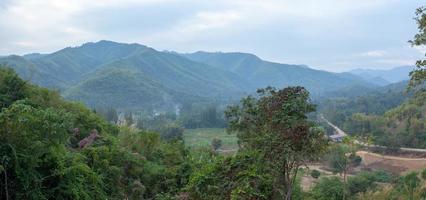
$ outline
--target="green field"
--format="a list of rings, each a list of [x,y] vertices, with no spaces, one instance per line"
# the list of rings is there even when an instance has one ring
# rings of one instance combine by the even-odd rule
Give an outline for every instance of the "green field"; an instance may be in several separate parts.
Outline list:
[[[221,139],[222,141],[222,150],[234,150],[238,149],[237,140],[236,135],[233,135],[226,133],[226,130],[221,128],[202,128],[198,129],[186,129],[184,133],[184,140],[187,146],[196,148],[199,147],[210,147],[211,145],[211,141],[215,138]]]

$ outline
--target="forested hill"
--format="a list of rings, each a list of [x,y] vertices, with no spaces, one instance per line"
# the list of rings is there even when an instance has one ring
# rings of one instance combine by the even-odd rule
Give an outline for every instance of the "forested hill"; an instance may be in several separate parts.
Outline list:
[[[408,81],[404,81],[365,92],[358,96],[345,96],[352,91],[348,91],[335,94],[335,98],[324,100],[319,102],[319,108],[318,112],[322,113],[326,118],[352,136],[372,137],[374,143],[395,148],[400,147],[426,148],[426,132],[424,131],[426,127],[426,108],[425,103],[426,91],[422,90],[415,92],[406,89]]]
[[[318,95],[328,91],[332,91],[355,85],[362,85],[368,87],[372,87],[373,83],[365,81],[360,77],[349,73],[335,73],[319,70],[312,69],[305,65],[295,65],[276,63],[263,60],[255,55],[246,53],[217,53],[203,52],[199,51],[191,54],[181,54],[184,56],[195,61],[205,63],[212,66],[235,73],[250,80],[258,89],[269,85],[279,87],[291,85],[300,85],[305,87],[314,95]]]
[[[406,90],[408,82],[406,81],[401,82],[373,89],[368,89],[361,87],[355,87],[333,92],[327,94],[328,98],[322,99],[316,102],[318,105],[318,112],[322,113],[330,121],[338,126],[343,128],[345,122],[355,113],[363,113],[369,115],[382,115],[387,111],[400,105],[407,99],[413,95]]]
[[[118,43],[110,41],[100,41],[95,43],[87,43],[77,47],[68,47],[50,54],[30,54],[22,56],[13,55],[0,58],[0,64],[5,64],[13,68],[23,78],[39,85],[60,90],[63,96],[69,99],[81,101],[91,106],[112,106],[118,108],[140,108],[169,109],[188,101],[227,101],[238,98],[259,88],[270,86],[279,87],[299,85],[304,86],[314,95],[319,95],[328,91],[332,91],[355,85],[362,85],[366,87],[373,87],[371,83],[364,80],[360,77],[347,73],[333,73],[319,70],[315,70],[303,65],[291,65],[275,63],[262,60],[254,55],[242,53],[211,53],[199,52],[192,54],[180,54],[169,52],[161,52],[143,45]]]

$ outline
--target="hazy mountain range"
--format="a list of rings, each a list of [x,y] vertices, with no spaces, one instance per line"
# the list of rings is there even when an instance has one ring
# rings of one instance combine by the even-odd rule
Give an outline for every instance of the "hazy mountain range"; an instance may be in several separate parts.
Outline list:
[[[13,68],[24,78],[42,86],[58,89],[65,98],[81,101],[91,106],[111,106],[119,108],[155,108],[164,109],[173,107],[186,101],[228,101],[253,92],[258,88],[269,86],[281,87],[299,85],[305,86],[314,96],[333,91],[353,86],[374,87],[398,79],[393,76],[371,70],[356,70],[349,73],[335,73],[312,69],[303,65],[292,65],[276,63],[263,60],[253,54],[241,53],[219,53],[199,52],[188,54],[180,54],[173,52],[158,51],[152,48],[138,44],[126,44],[109,41],[100,41],[95,43],[87,43],[77,47],[68,47],[50,54],[41,54],[35,53],[22,56],[15,55],[0,57],[0,63],[5,64]],[[385,81],[379,82],[373,81],[373,77],[382,77]]]
[[[355,69],[348,72],[359,76],[364,78],[369,81],[380,85],[384,85],[398,82],[406,80],[410,79],[409,78],[409,72],[413,70],[414,66],[403,66],[399,67],[396,67],[391,69],[385,70],[363,69]]]

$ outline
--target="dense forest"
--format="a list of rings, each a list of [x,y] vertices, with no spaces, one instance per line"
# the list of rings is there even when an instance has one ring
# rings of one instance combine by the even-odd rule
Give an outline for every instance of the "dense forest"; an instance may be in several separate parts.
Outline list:
[[[65,101],[55,92],[32,85],[22,80],[10,69],[3,67],[0,71],[1,110],[0,117],[1,182],[0,195],[2,199],[283,199],[335,199],[349,198],[369,199],[370,195],[418,199],[419,195],[425,195],[421,191],[425,176],[421,179],[414,173],[400,178],[386,172],[365,172],[342,180],[338,178],[322,177],[320,172],[301,167],[307,162],[326,158],[336,173],[343,173],[348,167],[343,168],[338,164],[347,159],[346,163],[359,163],[359,158],[344,156],[353,150],[346,145],[332,145],[324,138],[324,130],[308,120],[307,114],[315,110],[315,106],[309,102],[309,93],[302,87],[287,88],[280,90],[269,88],[259,91],[259,98],[250,97],[244,98],[241,104],[228,108],[225,114],[229,122],[229,131],[238,135],[240,150],[233,156],[224,156],[209,148],[196,150],[185,147],[182,138],[176,137],[163,138],[160,134],[126,126],[119,127],[105,120],[98,114],[82,105]],[[310,173],[320,181],[309,192],[303,191],[300,184],[301,175]],[[389,183],[389,187],[380,189],[378,184]]]

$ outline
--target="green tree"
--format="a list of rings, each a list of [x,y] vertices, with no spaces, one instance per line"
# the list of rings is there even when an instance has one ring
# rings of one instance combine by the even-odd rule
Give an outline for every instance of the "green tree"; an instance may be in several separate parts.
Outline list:
[[[337,177],[324,177],[319,180],[319,182],[313,187],[312,192],[313,199],[318,200],[342,200],[344,196],[344,189],[342,181]]]
[[[274,172],[276,178],[274,191],[277,196],[281,196],[287,199],[292,199],[293,188],[300,166],[304,165],[308,160],[316,159],[323,153],[327,146],[327,142],[324,136],[323,130],[319,128],[313,123],[308,120],[307,114],[311,112],[315,111],[315,106],[309,102],[309,92],[302,87],[289,87],[281,90],[276,90],[272,88],[261,89],[258,92],[261,98],[257,99],[250,96],[242,99],[241,104],[243,105],[231,106],[226,112],[226,116],[229,122],[229,126],[228,131],[237,133],[241,150],[247,149],[261,152],[267,162]]]
[[[265,165],[263,165],[263,158],[258,153],[246,151],[238,153],[236,156],[228,157],[216,156],[214,160],[203,164],[201,168],[192,173],[190,180],[184,191],[188,193],[190,199],[216,200],[217,199],[242,200],[251,199],[263,200],[272,199],[272,187],[273,183],[272,178]]]
[[[25,98],[27,94],[26,89],[26,82],[19,78],[17,74],[11,69],[4,66],[0,65],[0,112],[2,110],[1,109],[7,107],[13,103],[14,101]]]
[[[414,172],[412,172],[401,178],[400,182],[399,183],[400,189],[405,193],[408,198],[408,200],[414,200],[415,198],[416,191],[420,185],[420,180],[418,177],[418,173]]]
[[[160,137],[166,141],[179,140],[183,140],[183,136],[184,128],[176,124],[172,123],[173,124],[166,124],[162,127],[159,129]]]
[[[426,45],[426,7],[421,7],[416,10],[416,17],[415,19],[417,23],[419,32],[415,35],[413,40],[409,42],[414,46],[418,46],[420,47]],[[426,79],[426,60],[419,60],[415,63],[417,68],[410,73],[411,78],[410,81],[410,87],[415,87],[422,84]]]
[[[366,172],[361,172],[355,176],[349,177],[348,180],[348,186],[347,186],[350,196],[355,196],[356,194],[365,192],[369,189],[372,190],[375,188],[376,184],[375,185],[376,179],[376,178],[375,174]]]
[[[211,143],[211,145],[214,151],[217,151],[220,147],[221,149],[222,144],[222,140],[218,139],[219,138],[214,138]]]
[[[361,157],[357,156],[356,153],[356,147],[353,140],[349,138],[344,140],[344,144],[338,144],[332,145],[327,156],[328,163],[330,168],[332,169],[334,173],[339,173],[343,178],[343,187],[345,192],[343,194],[343,199],[346,199],[347,183],[347,174],[350,169],[351,168],[356,166],[360,164],[361,162]]]
[[[426,168],[422,170],[421,175],[422,179],[425,180],[426,180]]]

